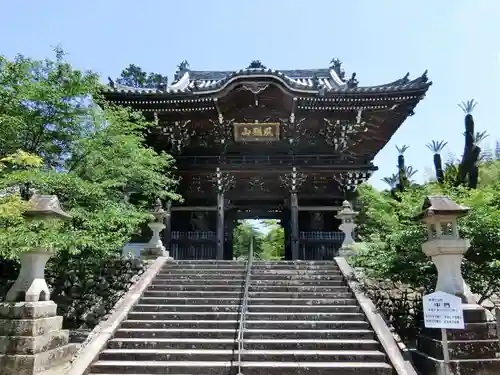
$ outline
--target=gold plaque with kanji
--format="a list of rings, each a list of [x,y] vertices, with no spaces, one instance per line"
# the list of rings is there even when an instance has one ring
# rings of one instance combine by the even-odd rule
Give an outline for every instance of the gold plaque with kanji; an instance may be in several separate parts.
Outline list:
[[[279,137],[280,123],[234,123],[234,137],[236,142],[261,142],[278,141]]]

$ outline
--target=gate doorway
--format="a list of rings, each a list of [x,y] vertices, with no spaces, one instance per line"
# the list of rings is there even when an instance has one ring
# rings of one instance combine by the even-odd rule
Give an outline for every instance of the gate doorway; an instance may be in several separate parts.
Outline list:
[[[254,249],[254,258],[257,260],[283,260],[285,257],[285,232],[280,220],[272,219],[247,219],[245,220],[237,220],[233,232],[232,249],[233,259],[239,260],[247,258],[251,240],[253,237]]]

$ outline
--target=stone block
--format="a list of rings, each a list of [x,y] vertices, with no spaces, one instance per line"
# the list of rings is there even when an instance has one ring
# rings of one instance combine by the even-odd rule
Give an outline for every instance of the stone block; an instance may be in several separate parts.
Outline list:
[[[61,316],[55,316],[51,317],[34,319],[0,319],[0,336],[34,336],[43,335],[50,332],[62,329],[63,317]]]
[[[70,360],[76,350],[76,346],[69,343],[69,332],[62,329],[63,318],[56,315],[57,305],[52,301],[40,301],[38,302],[9,302],[0,304],[0,375],[33,375],[64,363]]]
[[[35,354],[54,349],[58,347],[68,344],[69,340],[69,332],[66,330],[60,330],[47,333],[43,335],[35,336],[0,336],[0,354]]]
[[[431,357],[419,351],[412,351],[412,360],[420,374],[431,375],[496,375],[500,374],[500,359],[488,359],[466,360],[468,359],[460,360],[451,360],[449,366],[451,373],[446,372],[444,361],[442,360]]]
[[[140,253],[141,259],[148,260],[153,260],[164,255],[165,248],[163,247],[147,247],[142,249]]]
[[[448,341],[448,348],[450,359],[467,359],[471,360],[480,359],[488,359],[495,358],[497,352],[499,352],[499,346],[498,339],[491,340],[452,340]],[[417,350],[430,356],[437,359],[443,359],[443,348],[442,341],[440,340],[420,336],[417,345]]]
[[[43,318],[52,317],[56,316],[57,312],[57,305],[52,301],[40,301],[38,302],[10,302],[0,303],[0,319],[36,319]]]
[[[44,352],[33,354],[8,354],[0,355],[0,375],[34,375],[62,364],[70,360],[76,350],[76,345],[69,344],[52,349]]]

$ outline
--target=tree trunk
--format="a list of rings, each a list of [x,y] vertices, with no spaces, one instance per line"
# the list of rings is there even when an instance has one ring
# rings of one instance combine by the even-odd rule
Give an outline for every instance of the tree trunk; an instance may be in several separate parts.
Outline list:
[[[469,162],[474,145],[474,122],[473,117],[470,113],[465,116],[465,126],[464,139],[465,137],[464,153],[462,159],[462,161],[459,166],[458,176],[457,180],[457,184],[465,184],[467,176],[471,171],[472,167]]]
[[[438,183],[442,184],[444,181],[444,172],[442,168],[442,163],[441,156],[439,153],[435,153],[434,156],[434,162],[436,178],[438,182]]]

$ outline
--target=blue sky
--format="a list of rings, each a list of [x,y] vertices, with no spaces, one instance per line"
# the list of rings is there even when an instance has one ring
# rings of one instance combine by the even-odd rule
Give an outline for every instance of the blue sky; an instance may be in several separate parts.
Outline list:
[[[59,44],[68,52],[68,59],[78,68],[98,71],[104,78],[117,76],[129,63],[139,64],[145,71],[155,71],[172,76],[178,64],[185,59],[197,70],[228,70],[246,67],[251,60],[258,59],[271,68],[278,69],[327,67],[333,56],[343,61],[347,76],[356,71],[361,85],[382,84],[402,77],[409,71],[413,78],[427,69],[434,84],[412,118],[408,119],[375,160],[380,169],[370,182],[379,188],[384,186],[380,179],[394,172],[397,158],[396,145],[411,145],[406,154],[407,162],[418,169],[421,181],[432,165],[432,155],[425,146],[430,140],[446,140],[450,143],[444,156],[450,151],[459,156],[462,148],[463,114],[456,104],[474,97],[479,103],[474,113],[478,130],[487,130],[491,135],[486,145],[500,138],[500,129],[497,111],[500,101],[500,0],[421,0],[417,1],[385,0],[310,0],[306,1],[286,0],[187,0],[183,1],[153,0],[134,1],[126,0],[49,1],[41,2],[19,0],[3,2],[0,29],[0,54],[10,56],[20,53],[37,58],[51,56],[51,46]]]

